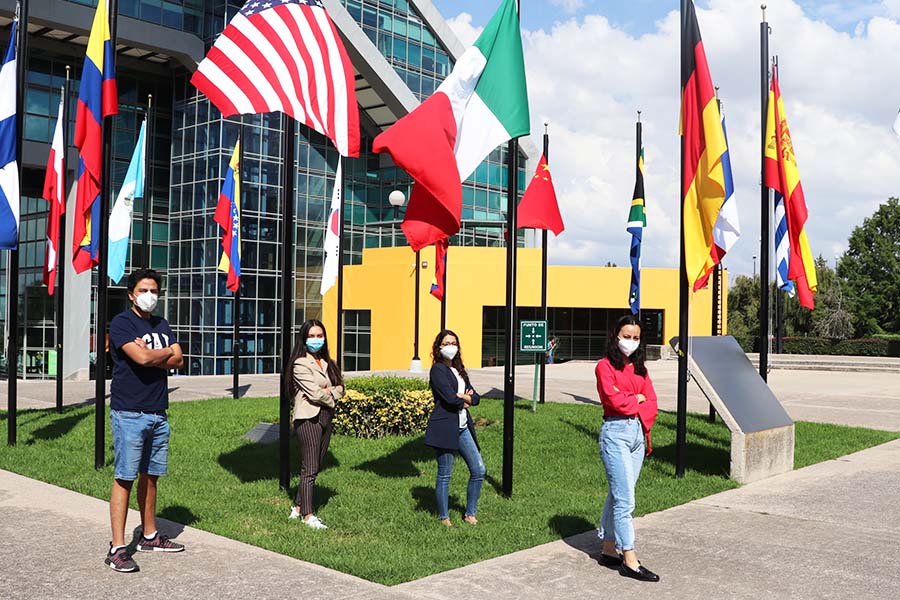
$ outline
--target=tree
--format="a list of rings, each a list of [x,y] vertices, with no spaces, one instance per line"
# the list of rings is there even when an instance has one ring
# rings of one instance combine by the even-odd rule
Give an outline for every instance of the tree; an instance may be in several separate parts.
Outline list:
[[[850,311],[856,318],[857,335],[863,336],[878,333],[900,333],[900,201],[893,196],[884,204],[880,205],[874,214],[853,230],[848,242],[848,249],[838,264],[837,273],[843,283],[845,295]]]
[[[734,337],[746,351],[758,350],[757,341],[759,334],[759,292],[760,280],[758,276],[749,277],[744,274],[735,278],[729,287],[728,294],[728,333]]]

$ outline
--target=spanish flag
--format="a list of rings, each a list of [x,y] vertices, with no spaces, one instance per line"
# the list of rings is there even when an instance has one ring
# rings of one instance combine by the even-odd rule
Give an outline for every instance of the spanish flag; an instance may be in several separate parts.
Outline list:
[[[707,62],[693,3],[688,1],[682,24],[682,94],[681,133],[683,140],[683,192],[684,250],[688,282],[695,291],[705,286],[709,274],[721,258],[721,254],[715,251],[713,229],[726,198],[726,187],[722,159],[727,150],[727,146],[714,89]]]
[[[109,17],[105,0],[99,0],[92,26],[82,72],[77,109],[74,142],[79,152],[72,260],[75,271],[80,274],[98,264],[100,208],[99,196],[101,188],[102,148],[101,124],[104,117],[117,114],[117,97],[113,50],[110,37]],[[102,182],[108,186],[109,182]]]
[[[784,107],[777,78],[777,73],[773,70],[768,105],[764,175],[765,185],[776,192],[776,203],[783,198],[787,220],[789,242],[788,279],[795,282],[797,296],[801,305],[810,309],[814,308],[813,296],[817,291],[817,279],[814,261],[805,230],[808,213]]]

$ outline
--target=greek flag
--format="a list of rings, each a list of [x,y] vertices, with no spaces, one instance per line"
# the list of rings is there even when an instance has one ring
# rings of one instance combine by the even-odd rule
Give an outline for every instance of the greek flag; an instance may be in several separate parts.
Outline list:
[[[16,118],[17,114],[16,32],[18,28],[18,19],[12,22],[8,47],[0,71],[0,249],[17,249],[20,205],[19,186],[19,172],[16,160],[17,142]]]
[[[134,198],[144,198],[144,183],[145,141],[146,119],[141,127],[137,143],[122,185],[111,213],[109,224],[109,242],[108,275],[110,279],[117,283],[121,280],[125,271],[132,221]],[[145,263],[149,265],[149,262],[145,256]]]
[[[776,282],[778,289],[785,291],[793,297],[795,293],[794,287],[794,283],[788,279],[789,266],[790,246],[784,199],[780,193],[775,192],[774,212],[775,228],[776,276]]]

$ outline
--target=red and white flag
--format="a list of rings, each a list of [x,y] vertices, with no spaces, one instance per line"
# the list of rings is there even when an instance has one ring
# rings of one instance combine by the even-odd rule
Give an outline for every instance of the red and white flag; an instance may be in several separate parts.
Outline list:
[[[47,167],[42,197],[50,203],[49,213],[47,223],[47,244],[45,258],[43,281],[47,286],[49,295],[54,295],[56,276],[58,268],[58,255],[60,227],[60,216],[65,213],[64,164],[65,155],[63,141],[63,100],[61,99],[58,116]]]
[[[331,139],[342,156],[359,156],[360,137],[359,114],[356,98],[354,69],[336,29],[320,0],[249,0],[231,21],[200,64],[191,81],[220,111],[224,117],[281,111]]]
[[[337,167],[330,211],[326,225],[326,233],[324,241],[325,260],[324,265],[320,290],[320,294],[324,296],[329,289],[334,286],[339,275],[339,257],[342,216],[341,212],[342,196],[342,161],[339,160]]]

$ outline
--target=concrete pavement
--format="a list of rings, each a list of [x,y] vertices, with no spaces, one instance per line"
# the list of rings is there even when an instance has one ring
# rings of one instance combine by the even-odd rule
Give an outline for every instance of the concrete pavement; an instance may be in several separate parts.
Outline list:
[[[589,598],[757,598],[900,598],[900,504],[895,501],[900,485],[900,440],[872,449],[745,486],[635,520],[640,555],[647,566],[661,574],[662,582],[651,585],[628,580],[596,564],[598,545],[594,531],[390,588],[174,523],[161,523],[161,529],[189,546],[183,555],[138,555],[143,574],[119,575],[103,566],[98,552],[108,541],[108,506],[105,502],[0,470],[0,598],[107,598],[129,590],[168,596],[203,598],[282,598],[286,597],[415,600]],[[774,371],[769,384],[795,419],[852,424],[900,431],[900,374]],[[597,403],[591,362],[548,366],[547,398],[551,401]],[[230,395],[231,377],[171,378],[173,400]],[[660,361],[649,364],[663,409],[674,410],[675,361]],[[53,383],[21,382],[19,407],[52,407]],[[277,376],[248,376],[241,379],[245,395],[265,396],[277,394]],[[472,370],[473,382],[482,393],[502,387],[502,368]],[[93,383],[67,385],[67,405],[83,402],[93,397]],[[531,367],[517,368],[517,393],[531,397]],[[707,403],[692,383],[688,409],[705,412]],[[129,524],[140,522],[133,512]]]

